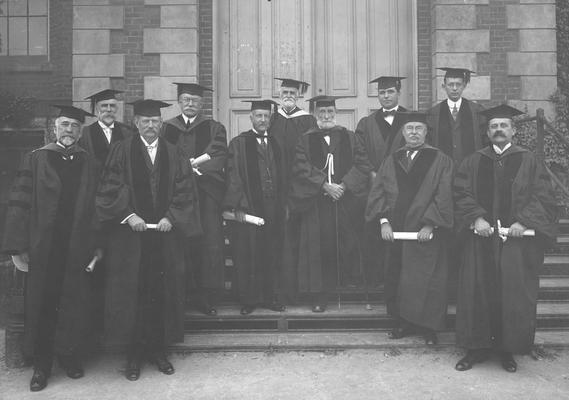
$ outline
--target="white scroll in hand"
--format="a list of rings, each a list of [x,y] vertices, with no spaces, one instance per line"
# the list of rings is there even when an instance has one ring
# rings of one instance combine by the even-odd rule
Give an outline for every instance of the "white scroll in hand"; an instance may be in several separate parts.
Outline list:
[[[393,232],[394,241],[395,240],[418,240],[418,232]],[[429,241],[433,238],[433,234],[431,233],[429,237]]]
[[[157,229],[157,225],[159,224],[146,224],[146,228],[149,230],[155,230]]]
[[[263,226],[265,223],[264,219],[253,215],[245,214],[245,223],[247,223],[259,226]],[[236,220],[234,212],[229,211],[225,211],[222,215],[225,220],[235,221]]]
[[[28,262],[25,261],[21,254],[16,254],[18,255],[12,255],[11,257],[14,264],[16,268],[20,271],[24,272],[28,272],[29,268]]]
[[[201,173],[198,168],[200,164],[202,164],[207,161],[211,160],[211,156],[209,154],[205,153],[198,157],[193,160],[192,164],[193,170],[196,174],[200,176],[204,174]]]
[[[95,266],[95,265],[100,259],[101,258],[97,255],[95,255],[86,267],[85,270],[87,272],[91,272],[94,270]]]

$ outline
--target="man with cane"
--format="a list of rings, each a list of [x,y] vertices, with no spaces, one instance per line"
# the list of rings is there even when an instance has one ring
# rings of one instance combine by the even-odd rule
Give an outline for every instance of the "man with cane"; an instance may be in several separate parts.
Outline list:
[[[363,223],[363,213],[368,187],[368,177],[366,171],[368,161],[359,138],[352,132],[336,124],[336,97],[319,96],[310,99],[319,128],[311,130],[302,135],[297,145],[292,170],[291,186],[288,199],[290,211],[300,215],[300,236],[298,276],[299,293],[311,293],[313,305],[312,312],[324,312],[327,306],[327,296],[341,285],[355,282],[357,272],[356,267],[361,265],[361,255],[359,249]]]

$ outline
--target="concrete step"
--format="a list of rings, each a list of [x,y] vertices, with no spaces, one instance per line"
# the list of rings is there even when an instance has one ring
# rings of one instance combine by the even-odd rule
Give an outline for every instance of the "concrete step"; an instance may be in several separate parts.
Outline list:
[[[258,333],[254,334],[240,333],[211,333],[203,334],[199,333],[185,334],[184,342],[171,347],[173,351],[182,352],[251,351],[329,351],[351,349],[383,349],[396,352],[398,348],[425,348],[424,340],[418,336],[408,337],[397,340],[389,340],[385,332],[375,331],[359,332],[316,332]],[[569,348],[569,330],[538,330],[536,334],[535,345],[550,348]],[[441,348],[455,347],[455,334],[451,332],[438,333],[439,343],[436,347]]]
[[[343,331],[387,330],[394,326],[394,320],[387,314],[386,305],[379,303],[372,303],[368,309],[364,303],[344,303],[340,305],[330,303],[325,313],[313,313],[308,305],[302,306],[289,306],[285,312],[275,312],[260,308],[256,309],[253,313],[246,316],[240,315],[238,305],[226,305],[219,307],[217,316],[211,317],[192,310],[187,311],[185,319],[185,328],[187,333],[212,332],[264,332]],[[539,301],[537,307],[538,318],[537,325],[538,329],[569,329],[569,301]],[[452,304],[448,306],[447,329],[453,331],[455,322],[456,306]]]

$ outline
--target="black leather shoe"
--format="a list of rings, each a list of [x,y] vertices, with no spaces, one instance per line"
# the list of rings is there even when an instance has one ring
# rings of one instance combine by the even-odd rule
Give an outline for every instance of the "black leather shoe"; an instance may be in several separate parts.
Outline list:
[[[429,346],[436,345],[438,344],[438,339],[437,334],[433,331],[429,330],[424,333],[425,344]]]
[[[517,364],[513,357],[511,353],[507,352],[503,352],[501,356],[501,364],[502,366],[507,372],[514,373],[517,371]]]
[[[456,363],[455,368],[458,371],[463,371],[470,370],[474,364],[484,362],[488,357],[487,351],[479,349],[480,350],[469,350],[465,356]]]
[[[73,356],[59,356],[58,361],[61,367],[66,373],[69,378],[76,379],[82,378],[84,375],[84,370],[80,361],[77,357]]]
[[[400,339],[415,333],[415,331],[412,327],[411,325],[406,325],[399,327],[393,328],[388,334],[388,338],[391,339]]]
[[[282,312],[286,311],[286,306],[277,302],[275,302],[265,305],[265,309],[266,308],[270,310],[278,312]]]
[[[30,383],[30,391],[35,392],[43,390],[47,386],[49,374],[44,371],[41,369],[35,369],[32,377]]]
[[[255,306],[250,305],[246,305],[241,308],[240,313],[242,315],[248,315],[252,313],[256,308]]]
[[[135,381],[139,379],[141,370],[140,371],[141,365],[140,361],[134,359],[130,359],[127,361],[127,365],[125,369],[125,378],[131,381]]]
[[[210,316],[215,316],[217,315],[217,311],[216,308],[212,307],[208,307],[210,308],[204,310],[204,314]]]
[[[324,305],[314,305],[312,308],[312,312],[317,313],[321,313],[325,312],[326,308],[326,306]]]
[[[151,357],[151,361],[157,366],[158,370],[164,374],[168,375],[172,375],[175,371],[173,366],[168,360],[164,354],[156,354]]]

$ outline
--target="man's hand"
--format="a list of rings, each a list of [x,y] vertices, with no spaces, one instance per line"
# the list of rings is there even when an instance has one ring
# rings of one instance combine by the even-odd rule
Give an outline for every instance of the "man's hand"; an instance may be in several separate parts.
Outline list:
[[[159,222],[157,225],[156,230],[160,232],[167,232],[171,231],[172,227],[172,223],[167,219],[169,218],[163,217]]]
[[[18,270],[24,272],[28,272],[29,270],[29,255],[27,252],[23,252],[19,254],[12,255],[12,259],[14,264]]]
[[[337,201],[343,196],[344,192],[344,188],[340,185],[334,183],[330,184],[326,181],[323,186],[323,190],[335,201]]]
[[[101,248],[96,248],[94,251],[94,258],[95,256],[98,260],[102,260],[104,255],[103,249]]]
[[[141,232],[146,231],[147,228],[144,220],[135,214],[134,213],[127,221],[127,222],[133,231],[137,232]]]
[[[527,228],[518,222],[515,222],[515,223],[511,225],[508,232],[508,236],[519,238],[523,237],[524,232]]]
[[[488,237],[492,235],[492,226],[482,217],[478,217],[475,222],[474,225],[475,230],[477,234],[484,237]]]
[[[190,163],[192,167],[192,168],[196,168],[197,166],[195,162],[195,157],[194,159],[193,157],[189,159]]]
[[[386,223],[381,224],[381,235],[382,239],[386,241],[393,242],[394,240],[393,231],[391,226],[388,222],[384,222]]]
[[[418,241],[421,242],[426,242],[430,240],[431,240],[434,227],[429,225],[425,225],[418,233]]]
[[[239,222],[240,223],[245,223],[245,217],[246,213],[240,210],[235,210],[234,213],[235,217],[235,221]]]

